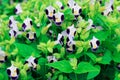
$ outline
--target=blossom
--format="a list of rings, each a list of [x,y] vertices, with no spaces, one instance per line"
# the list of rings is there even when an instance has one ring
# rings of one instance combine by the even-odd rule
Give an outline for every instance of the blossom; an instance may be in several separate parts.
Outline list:
[[[90,41],[91,48],[94,52],[95,51],[99,48],[100,44],[100,42],[94,35],[93,37]]]
[[[27,64],[29,68],[34,68],[32,69],[36,70],[38,61],[37,60],[35,57],[31,56],[25,61],[25,64]]]
[[[17,80],[20,72],[19,69],[12,64],[11,66],[7,68],[7,73],[12,80]]]
[[[15,8],[15,14],[19,14],[22,13],[22,9],[20,4],[17,4]]]

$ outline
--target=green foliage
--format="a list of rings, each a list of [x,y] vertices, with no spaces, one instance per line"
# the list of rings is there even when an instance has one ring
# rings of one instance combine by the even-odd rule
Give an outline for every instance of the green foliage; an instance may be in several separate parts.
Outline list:
[[[76,20],[75,18],[72,9],[70,9],[67,5],[68,0],[58,0],[61,1],[64,7],[64,10],[60,9],[58,5],[56,4],[56,0],[0,0],[0,50],[4,51],[7,56],[7,58],[6,62],[2,63],[0,61],[0,80],[9,80],[9,77],[6,71],[7,68],[12,64],[13,64],[20,69],[20,74],[18,80],[73,80],[120,80],[120,66],[118,69],[118,64],[120,64],[120,11],[117,10],[117,7],[120,6],[120,1],[118,0],[114,0],[114,1],[113,5],[114,9],[110,14],[106,16],[100,14],[106,9],[105,5],[107,1],[108,2],[111,0],[102,0],[102,3],[100,4],[99,0],[74,0],[82,9],[82,11],[80,15]],[[74,52],[69,53],[66,49],[66,37],[64,37],[64,44],[62,47],[60,44],[56,44],[56,39],[57,41],[58,34],[65,30],[70,26],[73,24],[76,29],[76,33],[74,38],[75,46],[76,46]],[[64,13],[64,20],[61,26],[56,26],[53,20],[49,20],[45,14],[45,10],[49,5],[53,6],[56,10],[56,12],[60,12]],[[16,37],[10,37],[9,33],[10,29],[8,25],[9,25],[9,20],[10,16],[13,16],[17,22],[18,29],[23,33]],[[27,72],[28,66],[24,64],[25,62],[30,56],[34,56],[38,61],[37,68],[36,70],[29,69],[31,70]],[[32,24],[32,29],[27,31],[22,32],[22,27],[24,20],[28,17],[32,19],[33,26]],[[100,42],[100,44],[97,50],[95,51],[91,50],[91,46],[90,42],[94,35]],[[26,36],[29,31],[32,31],[36,33],[36,38],[34,41],[30,41]],[[14,13],[15,7],[19,2],[23,11],[21,14],[17,15]],[[89,31],[87,29],[89,25],[89,19],[91,19],[96,28],[92,27]],[[55,56],[56,60],[55,62],[50,63],[47,57],[52,55],[52,56]],[[49,31],[49,30],[53,31],[53,32],[50,36]],[[95,1],[95,3],[93,2],[90,1]],[[1,59],[1,54],[0,57]]]
[[[49,66],[57,69],[63,72],[67,73],[71,73],[73,70],[72,71],[72,67],[69,62],[70,61],[64,60],[63,61],[59,61],[57,62],[46,64]]]

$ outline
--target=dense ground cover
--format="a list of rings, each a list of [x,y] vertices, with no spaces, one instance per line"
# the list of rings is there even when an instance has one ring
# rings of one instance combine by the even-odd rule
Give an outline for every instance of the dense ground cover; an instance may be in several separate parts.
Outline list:
[[[0,80],[10,80],[8,79],[17,80],[74,80],[120,80],[120,0],[57,0],[23,0],[25,1],[19,0],[0,0]]]

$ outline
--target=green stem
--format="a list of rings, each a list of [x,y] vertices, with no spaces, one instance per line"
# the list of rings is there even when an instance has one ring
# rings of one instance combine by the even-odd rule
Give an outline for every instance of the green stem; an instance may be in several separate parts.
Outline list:
[[[77,78],[77,74],[75,72],[75,80],[79,80]]]
[[[46,64],[45,62],[44,68],[45,72],[44,74],[44,78],[45,80],[46,68]],[[47,53],[45,53],[45,57],[47,58]]]
[[[85,54],[84,57],[85,61],[87,61],[87,56]]]

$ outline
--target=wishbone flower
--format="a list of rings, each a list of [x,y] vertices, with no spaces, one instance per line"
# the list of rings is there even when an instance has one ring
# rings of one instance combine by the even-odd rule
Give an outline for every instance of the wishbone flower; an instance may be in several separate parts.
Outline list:
[[[55,41],[55,44],[61,44],[63,47],[64,43],[64,36],[62,34],[58,34],[57,41]]]
[[[64,37],[68,36],[67,32],[66,31],[67,30],[62,31],[61,33]]]
[[[58,12],[53,15],[53,19],[54,23],[58,26],[60,26],[64,20],[64,14],[60,12]]]
[[[107,9],[109,8],[113,5],[114,1],[114,0],[110,0],[110,1],[105,3],[106,10]]]
[[[20,4],[17,4],[15,8],[15,12],[14,10],[15,14],[19,14],[22,13],[22,9]]]
[[[53,55],[49,56],[47,56],[47,59],[49,63],[57,62],[58,61],[56,57]],[[55,69],[51,67],[50,69],[52,72],[53,74],[55,71]]]
[[[32,56],[30,56],[25,62],[24,64],[27,64],[29,68],[33,68],[31,69],[35,70],[37,69],[37,66],[38,62],[36,58]]]
[[[76,28],[74,27],[74,23],[73,25],[68,27],[66,30],[67,35],[70,35],[73,39],[76,33]]]
[[[17,35],[18,35],[16,30],[12,29],[9,31],[9,36],[12,37],[17,37]]]
[[[100,42],[94,35],[93,37],[90,41],[90,43],[92,51],[96,51],[99,47],[100,46]]]
[[[17,22],[12,15],[11,17],[10,15],[9,20],[9,28],[17,28]]]
[[[35,32],[31,32],[31,31],[27,33],[26,36],[28,40],[33,41],[36,39],[36,33]]]
[[[66,42],[67,40],[66,45],[66,50],[71,53],[72,52],[76,51],[75,50],[75,41],[72,40],[74,39],[70,36],[68,36]]]
[[[54,56],[47,56],[47,59],[49,63],[52,63],[57,61],[56,57]]]
[[[26,18],[23,23],[22,26],[22,27],[24,31],[29,30],[31,30],[32,24],[33,26],[32,19],[30,18]]]
[[[56,35],[53,30],[48,30],[47,35],[52,38],[55,39],[56,39],[57,36]]]
[[[7,68],[7,72],[8,76],[12,79],[10,80],[18,80],[19,74],[20,74],[20,70],[12,64],[11,66]]]
[[[117,9],[120,13],[120,6],[117,6],[116,10]]]
[[[11,38],[14,37],[16,38],[17,36],[22,34],[23,32],[18,30],[18,28],[14,28],[9,30],[9,35]]]
[[[0,0],[0,80],[99,80],[97,79],[104,80],[120,80],[120,22],[120,0]]]
[[[66,40],[67,41],[65,42],[70,44],[68,45],[75,44],[75,41],[73,39],[73,37],[69,36],[71,35],[68,35]]]
[[[52,36],[53,32],[52,30],[48,30],[49,37],[50,36]]]
[[[9,25],[13,24],[11,23],[15,21],[15,20],[13,16],[10,16],[9,19]]]
[[[68,37],[66,39],[66,45],[65,43],[66,49],[68,52],[73,52],[75,49],[75,41],[73,39],[76,33],[76,27],[75,29],[73,24],[72,26],[69,27],[65,30],[60,33],[62,34],[58,34],[57,42],[56,40],[55,43],[57,44],[61,44],[63,47],[64,43],[64,37]]]
[[[7,56],[4,51],[0,48],[0,63],[2,63],[6,61],[7,60]]]
[[[77,18],[78,18],[82,11],[82,8],[77,4],[72,7],[72,12],[77,20]]]
[[[107,16],[113,11],[112,7],[108,9],[107,9],[102,12],[102,15]]]
[[[86,29],[87,31],[93,28],[96,28],[95,24],[94,26],[93,23],[92,19],[88,19],[88,22],[89,24]]]
[[[73,7],[74,5],[75,7],[76,3],[74,0],[68,0],[67,5],[68,7],[72,9]]]
[[[105,9],[102,13],[102,15],[107,16],[112,12],[114,8],[113,7],[114,0],[110,0],[110,2],[106,2],[105,5]]]
[[[53,18],[53,16],[55,13],[56,12],[54,7],[50,5],[51,6],[48,6],[45,10],[46,16],[47,14],[48,19],[52,20]]]
[[[56,3],[61,9],[65,9],[64,8],[63,4],[59,1],[56,1]]]
[[[76,28],[74,27],[74,23],[72,26],[70,26],[65,30],[60,33],[65,37],[70,36],[71,36],[73,39],[76,33]]]

